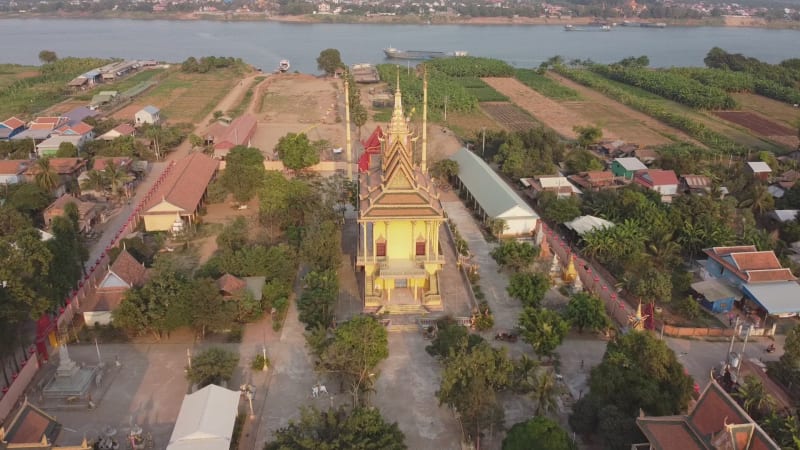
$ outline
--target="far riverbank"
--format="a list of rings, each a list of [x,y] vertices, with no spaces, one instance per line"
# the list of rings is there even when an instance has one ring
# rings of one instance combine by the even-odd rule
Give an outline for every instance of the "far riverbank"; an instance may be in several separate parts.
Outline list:
[[[270,15],[258,12],[241,13],[235,12],[157,12],[136,12],[104,11],[99,13],[79,12],[32,13],[0,13],[0,20],[7,19],[84,19],[95,20],[114,19],[147,20],[204,21],[242,22],[266,22],[321,24],[382,24],[405,25],[439,25],[524,26],[583,25],[598,20],[593,17],[575,17],[565,18],[543,17],[479,17],[445,16],[423,17],[414,15],[398,16],[315,15]],[[610,18],[605,20],[614,23],[621,23],[626,20],[644,23],[665,22],[668,26],[681,27],[723,27],[746,28],[785,29],[800,30],[800,21],[771,21],[758,17],[723,16],[702,19],[646,20],[635,18]]]

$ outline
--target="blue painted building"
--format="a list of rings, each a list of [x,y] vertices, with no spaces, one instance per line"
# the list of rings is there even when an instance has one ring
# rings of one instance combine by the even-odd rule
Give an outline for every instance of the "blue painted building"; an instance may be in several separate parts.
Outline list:
[[[8,140],[25,130],[25,122],[15,117],[11,117],[5,121],[0,123],[0,140]]]

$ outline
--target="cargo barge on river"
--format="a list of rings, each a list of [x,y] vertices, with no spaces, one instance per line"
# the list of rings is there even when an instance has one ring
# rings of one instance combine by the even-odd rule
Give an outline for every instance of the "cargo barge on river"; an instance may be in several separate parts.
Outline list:
[[[468,53],[464,51],[447,52],[435,51],[413,50],[401,50],[391,47],[383,49],[383,50],[387,58],[392,59],[417,60],[425,60],[450,57],[468,56]]]

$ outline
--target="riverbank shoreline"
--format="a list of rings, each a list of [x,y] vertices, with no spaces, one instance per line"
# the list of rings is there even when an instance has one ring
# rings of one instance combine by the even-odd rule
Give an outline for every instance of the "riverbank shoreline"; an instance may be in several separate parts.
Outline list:
[[[200,12],[183,13],[115,12],[110,11],[97,14],[79,13],[0,13],[0,19],[17,19],[110,20],[116,19],[137,20],[247,22],[271,22],[297,24],[343,24],[432,25],[519,26],[546,26],[583,25],[597,21],[592,17],[553,18],[549,17],[464,17],[448,16],[425,18],[418,16],[373,16],[327,15],[278,16],[261,13],[246,13]],[[651,23],[662,22],[671,27],[714,27],[779,29],[800,30],[800,21],[768,21],[763,18],[755,17],[724,16],[716,18],[675,20],[641,20],[633,17],[631,21],[642,23]],[[606,20],[620,24],[626,19],[619,18]]]

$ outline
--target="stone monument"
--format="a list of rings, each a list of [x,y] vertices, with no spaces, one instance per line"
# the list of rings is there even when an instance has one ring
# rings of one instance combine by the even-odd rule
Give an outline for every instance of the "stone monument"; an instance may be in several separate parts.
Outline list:
[[[89,390],[96,375],[97,371],[97,367],[82,367],[78,365],[74,361],[70,359],[68,349],[66,344],[62,344],[59,349],[59,364],[53,378],[43,390],[44,399],[63,399],[69,401],[81,400],[86,399]]]

